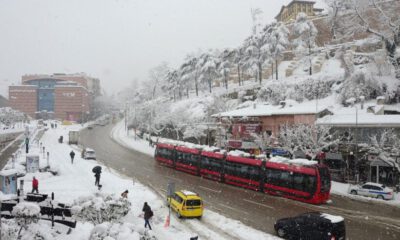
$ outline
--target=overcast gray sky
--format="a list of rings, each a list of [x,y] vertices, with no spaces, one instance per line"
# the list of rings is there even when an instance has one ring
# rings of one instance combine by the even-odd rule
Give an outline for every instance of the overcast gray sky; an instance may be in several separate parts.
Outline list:
[[[251,27],[251,18],[250,9],[259,8],[263,10],[263,20],[270,23],[283,5],[291,0],[24,0],[0,0],[0,94],[7,95],[7,85],[20,83],[21,75],[26,74],[63,72],[67,73],[84,72],[94,77],[100,78],[103,88],[109,93],[117,92],[130,84],[133,79],[145,80],[149,69],[164,61],[175,67],[180,64],[187,53],[200,49],[235,47],[239,45],[245,37],[249,35]]]

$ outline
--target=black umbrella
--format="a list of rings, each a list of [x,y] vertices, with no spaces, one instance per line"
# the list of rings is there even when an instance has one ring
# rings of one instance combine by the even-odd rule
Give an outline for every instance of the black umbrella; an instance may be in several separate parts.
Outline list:
[[[101,173],[101,166],[95,166],[92,170],[93,173]]]

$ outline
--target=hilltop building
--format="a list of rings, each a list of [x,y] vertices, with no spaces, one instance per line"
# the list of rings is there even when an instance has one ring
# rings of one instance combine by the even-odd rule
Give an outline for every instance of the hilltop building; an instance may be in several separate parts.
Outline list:
[[[22,76],[21,85],[15,86],[9,86],[9,105],[13,108],[21,111],[34,118],[55,118],[63,120],[78,121],[84,121],[90,114],[90,106],[93,99],[100,95],[100,84],[99,79],[93,78],[83,73],[71,74],[64,74],[59,73],[50,75],[26,75]]]
[[[298,0],[294,0],[291,2],[286,6],[282,6],[282,7],[279,13],[275,18],[277,21],[284,22],[289,22],[295,20],[297,16],[301,11],[311,17],[319,14],[324,10],[319,8],[314,8],[315,1]]]

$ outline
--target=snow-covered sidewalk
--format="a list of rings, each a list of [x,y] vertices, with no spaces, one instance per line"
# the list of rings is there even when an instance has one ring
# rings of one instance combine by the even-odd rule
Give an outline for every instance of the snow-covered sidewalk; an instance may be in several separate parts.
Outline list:
[[[135,239],[148,239],[142,238],[145,233],[144,222],[142,215],[142,207],[144,202],[148,202],[154,212],[154,216],[151,222],[153,230],[148,232],[148,236],[154,236],[157,240],[178,239],[186,240],[198,235],[200,239],[250,239],[279,239],[273,236],[251,228],[237,221],[226,218],[216,213],[206,210],[201,221],[196,219],[180,220],[172,215],[170,227],[164,227],[168,210],[163,199],[143,185],[104,166],[93,160],[85,160],[80,157],[80,151],[77,147],[66,144],[69,130],[76,130],[82,127],[78,125],[71,125],[47,130],[40,141],[46,150],[50,152],[50,167],[52,171],[57,171],[58,175],[53,175],[49,172],[27,173],[24,178],[24,192],[31,192],[32,180],[34,175],[39,181],[39,192],[47,194],[55,193],[55,201],[74,206],[78,200],[94,198],[100,194],[115,194],[118,198],[124,190],[129,190],[128,199],[132,203],[130,212],[120,220],[114,223],[106,223],[97,225],[87,222],[78,222],[76,227],[68,236],[66,230],[59,226],[53,230],[42,223],[41,227],[31,228],[41,232],[41,236],[52,236],[48,239],[73,239],[80,240],[95,239],[94,234],[111,237],[106,239],[130,240]],[[92,168],[98,165],[102,166],[102,172],[100,182],[103,188],[99,191],[94,184],[95,180]],[[46,157],[39,151],[39,144],[32,144],[30,154],[40,154],[40,168],[47,167]],[[15,168],[22,172],[25,172],[25,156],[23,152],[17,160]],[[69,154],[72,149],[76,152],[75,159],[72,165]],[[60,144],[57,140],[60,135],[64,135],[64,143]],[[11,168],[11,162],[5,168]],[[0,195],[3,200],[6,195]],[[148,150],[152,149],[147,144]]]

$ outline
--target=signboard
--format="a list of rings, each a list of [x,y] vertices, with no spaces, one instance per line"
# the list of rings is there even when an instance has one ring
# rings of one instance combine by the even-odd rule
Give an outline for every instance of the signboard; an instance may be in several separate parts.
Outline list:
[[[241,148],[242,146],[242,141],[229,140],[228,143],[228,147],[233,148]]]
[[[250,134],[257,134],[261,132],[261,125],[259,124],[234,124],[232,127],[232,134],[236,136],[247,137],[252,135]]]
[[[27,173],[33,173],[38,171],[39,169],[39,155],[27,155],[26,158],[26,169]]]
[[[259,147],[256,143],[248,141],[234,140],[228,140],[226,145],[228,148],[239,149],[258,149]]]
[[[3,192],[5,194],[17,194],[17,173],[9,174],[0,173],[0,182],[1,192]]]
[[[271,154],[275,156],[285,156],[289,155],[289,152],[285,150],[281,149],[272,149]]]

